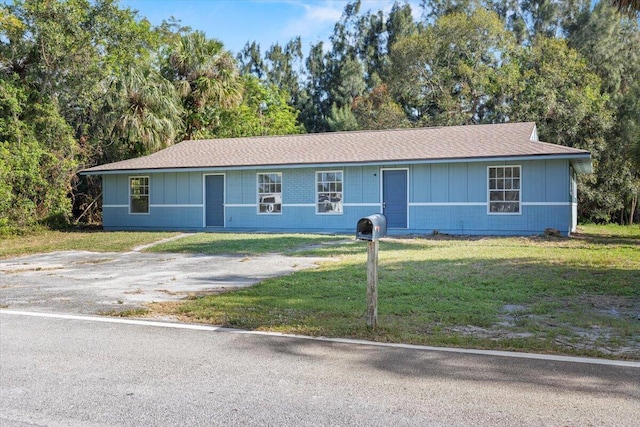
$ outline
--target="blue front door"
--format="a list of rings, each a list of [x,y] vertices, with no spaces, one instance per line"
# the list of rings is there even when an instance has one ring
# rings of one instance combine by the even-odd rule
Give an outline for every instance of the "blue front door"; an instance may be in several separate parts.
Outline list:
[[[407,170],[382,170],[383,184],[383,213],[387,220],[387,228],[407,228],[407,211],[408,207],[407,192]]]
[[[205,226],[210,227],[224,227],[224,175],[205,175]]]

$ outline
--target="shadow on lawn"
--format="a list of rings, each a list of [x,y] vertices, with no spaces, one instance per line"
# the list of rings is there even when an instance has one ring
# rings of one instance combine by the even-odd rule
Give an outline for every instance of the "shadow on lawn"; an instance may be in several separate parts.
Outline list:
[[[529,348],[540,351],[561,351],[565,344],[555,342],[557,337],[570,344],[566,351],[575,354],[602,352],[628,357],[640,357],[637,338],[640,333],[640,271],[607,268],[595,269],[582,266],[544,264],[535,259],[521,258],[499,260],[478,257],[453,260],[433,260],[381,262],[378,306],[380,333],[373,334],[364,327],[364,316],[366,309],[366,263],[326,264],[321,269],[300,271],[293,275],[268,280],[252,288],[199,300],[187,311],[206,318],[208,310],[227,327],[260,330],[280,330],[304,334],[348,337],[418,343],[439,342],[456,342],[460,345],[482,345],[491,348]],[[534,335],[528,340],[506,336],[524,332]]]
[[[591,244],[607,246],[640,246],[640,237],[636,236],[631,236],[615,235],[615,236],[599,234],[587,233],[580,232],[572,234],[571,239],[587,242],[587,243]]]
[[[269,253],[278,253],[291,256],[308,256],[333,257],[346,255],[367,254],[367,242],[338,236],[333,240],[325,240],[309,238],[303,236],[297,237],[281,236],[274,235],[267,239],[255,239],[247,238],[224,240],[218,240],[210,242],[189,242],[184,240],[158,245],[149,250],[153,252],[176,253],[189,253],[207,255],[254,256]],[[400,240],[386,240],[380,242],[380,250],[401,250],[415,248],[417,244]],[[425,243],[419,248],[426,250],[430,249]]]

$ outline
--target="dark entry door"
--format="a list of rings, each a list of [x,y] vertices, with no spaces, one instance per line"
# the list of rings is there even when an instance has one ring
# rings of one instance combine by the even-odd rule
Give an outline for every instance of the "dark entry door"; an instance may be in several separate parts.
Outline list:
[[[210,227],[224,227],[224,175],[205,175],[205,226]]]
[[[407,170],[383,170],[383,213],[387,219],[387,228],[407,228],[407,211],[408,207],[407,192]]]

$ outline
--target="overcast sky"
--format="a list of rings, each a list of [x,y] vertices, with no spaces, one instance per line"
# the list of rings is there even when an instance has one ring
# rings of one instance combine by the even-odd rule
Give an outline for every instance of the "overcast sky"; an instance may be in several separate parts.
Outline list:
[[[327,41],[335,23],[340,19],[347,0],[120,0],[123,6],[139,11],[141,16],[146,17],[152,24],[157,25],[172,16],[193,29],[204,31],[208,37],[221,40],[226,48],[237,54],[244,46],[247,41],[258,41],[264,53],[275,41],[283,44],[299,34],[303,40],[303,51],[307,54],[310,44],[320,41]],[[389,12],[395,0],[364,0],[362,9]],[[410,0],[415,15],[418,9],[419,0]]]

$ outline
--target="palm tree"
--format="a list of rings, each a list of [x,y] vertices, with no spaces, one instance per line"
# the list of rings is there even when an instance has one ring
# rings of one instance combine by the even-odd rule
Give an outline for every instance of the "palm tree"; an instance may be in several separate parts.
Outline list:
[[[627,14],[632,15],[640,11],[640,0],[610,0],[610,3],[615,7],[622,12]]]
[[[196,136],[202,136],[215,118],[217,109],[237,106],[241,102],[242,94],[238,70],[234,59],[231,53],[223,48],[223,44],[215,39],[207,39],[203,32],[198,31],[179,37],[167,52],[163,69],[163,75],[173,82],[181,98],[185,113],[185,139],[190,139]]]
[[[146,154],[157,151],[174,143],[181,128],[181,117],[182,109],[177,95],[173,85],[158,73],[149,69],[141,71],[137,69],[131,68],[121,75],[108,80],[108,88],[105,103],[105,117],[110,126],[112,140],[121,142],[121,146],[115,149],[119,153],[118,157],[132,157]]]

